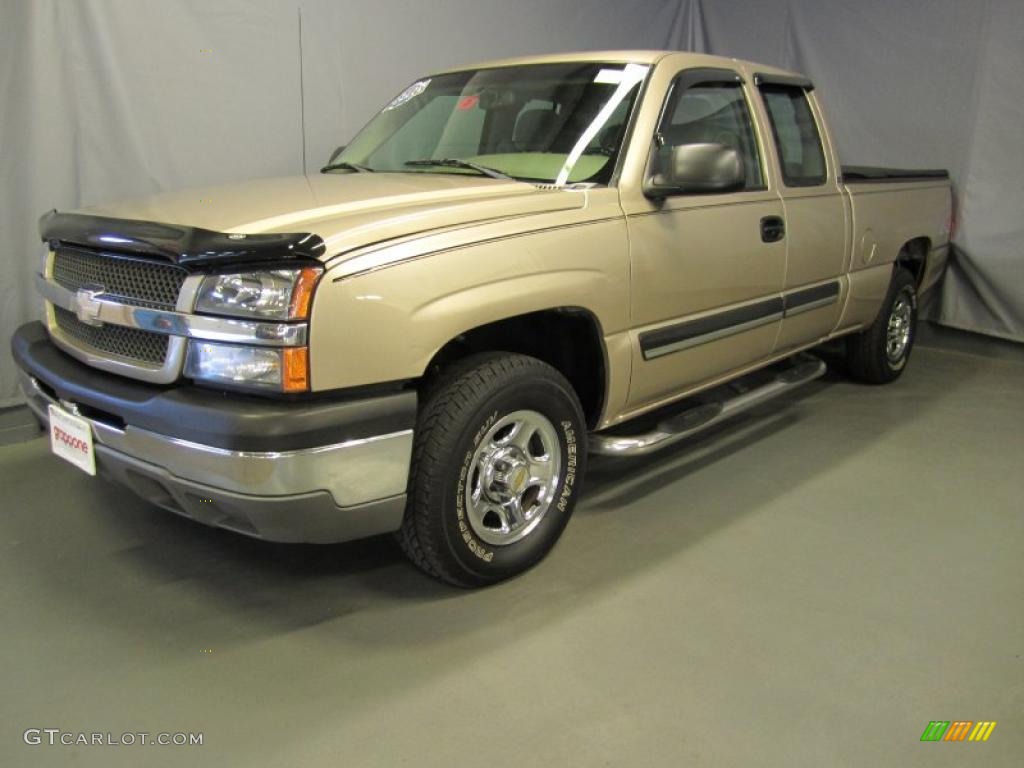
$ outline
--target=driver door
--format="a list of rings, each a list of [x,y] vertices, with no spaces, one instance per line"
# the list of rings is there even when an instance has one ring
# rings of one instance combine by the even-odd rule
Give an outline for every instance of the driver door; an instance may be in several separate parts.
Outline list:
[[[781,294],[785,279],[786,257],[782,201],[770,184],[746,89],[738,73],[722,69],[688,69],[677,75],[667,91],[645,175],[666,159],[673,145],[700,143],[724,144],[737,150],[743,161],[745,180],[741,187],[723,192],[676,194],[658,199],[625,200],[632,266],[632,373],[627,410],[643,409],[768,357],[773,349],[782,316]]]

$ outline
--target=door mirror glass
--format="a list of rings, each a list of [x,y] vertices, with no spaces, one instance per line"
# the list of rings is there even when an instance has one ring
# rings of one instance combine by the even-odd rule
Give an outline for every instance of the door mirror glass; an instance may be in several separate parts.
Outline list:
[[[746,180],[746,174],[742,157],[735,148],[716,143],[696,143],[674,146],[663,156],[663,160],[645,182],[644,191],[648,197],[662,197],[673,194],[690,193],[720,193],[744,188]]]
[[[738,75],[729,69],[684,69],[675,79],[669,88],[654,137],[643,186],[645,194],[654,199],[676,194],[711,194],[765,189],[760,153],[743,84]]]

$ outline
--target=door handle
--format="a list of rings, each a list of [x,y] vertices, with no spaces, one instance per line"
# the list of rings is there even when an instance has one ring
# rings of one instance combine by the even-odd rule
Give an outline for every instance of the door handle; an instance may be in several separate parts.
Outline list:
[[[779,216],[765,216],[760,221],[761,238],[763,242],[768,243],[776,242],[782,240],[785,235],[785,222],[783,218]]]

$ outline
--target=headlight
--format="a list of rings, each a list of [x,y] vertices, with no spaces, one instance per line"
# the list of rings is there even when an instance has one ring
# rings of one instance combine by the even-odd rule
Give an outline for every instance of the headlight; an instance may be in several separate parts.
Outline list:
[[[308,390],[308,347],[291,347],[279,348],[248,346],[200,341],[192,341],[189,346],[185,368],[185,375],[197,380],[217,384],[243,388],[267,389],[280,392],[303,392]]]
[[[197,312],[262,319],[284,320],[305,319],[308,315],[313,289],[322,272],[321,267],[307,267],[300,269],[291,269],[256,271],[208,276],[203,280],[198,293],[195,308]]]

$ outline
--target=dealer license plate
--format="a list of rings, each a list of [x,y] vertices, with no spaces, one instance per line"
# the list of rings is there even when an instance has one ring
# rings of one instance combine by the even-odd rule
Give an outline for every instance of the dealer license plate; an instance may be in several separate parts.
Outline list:
[[[96,475],[94,444],[90,426],[86,421],[54,405],[49,405],[50,440],[52,452],[91,475]]]

